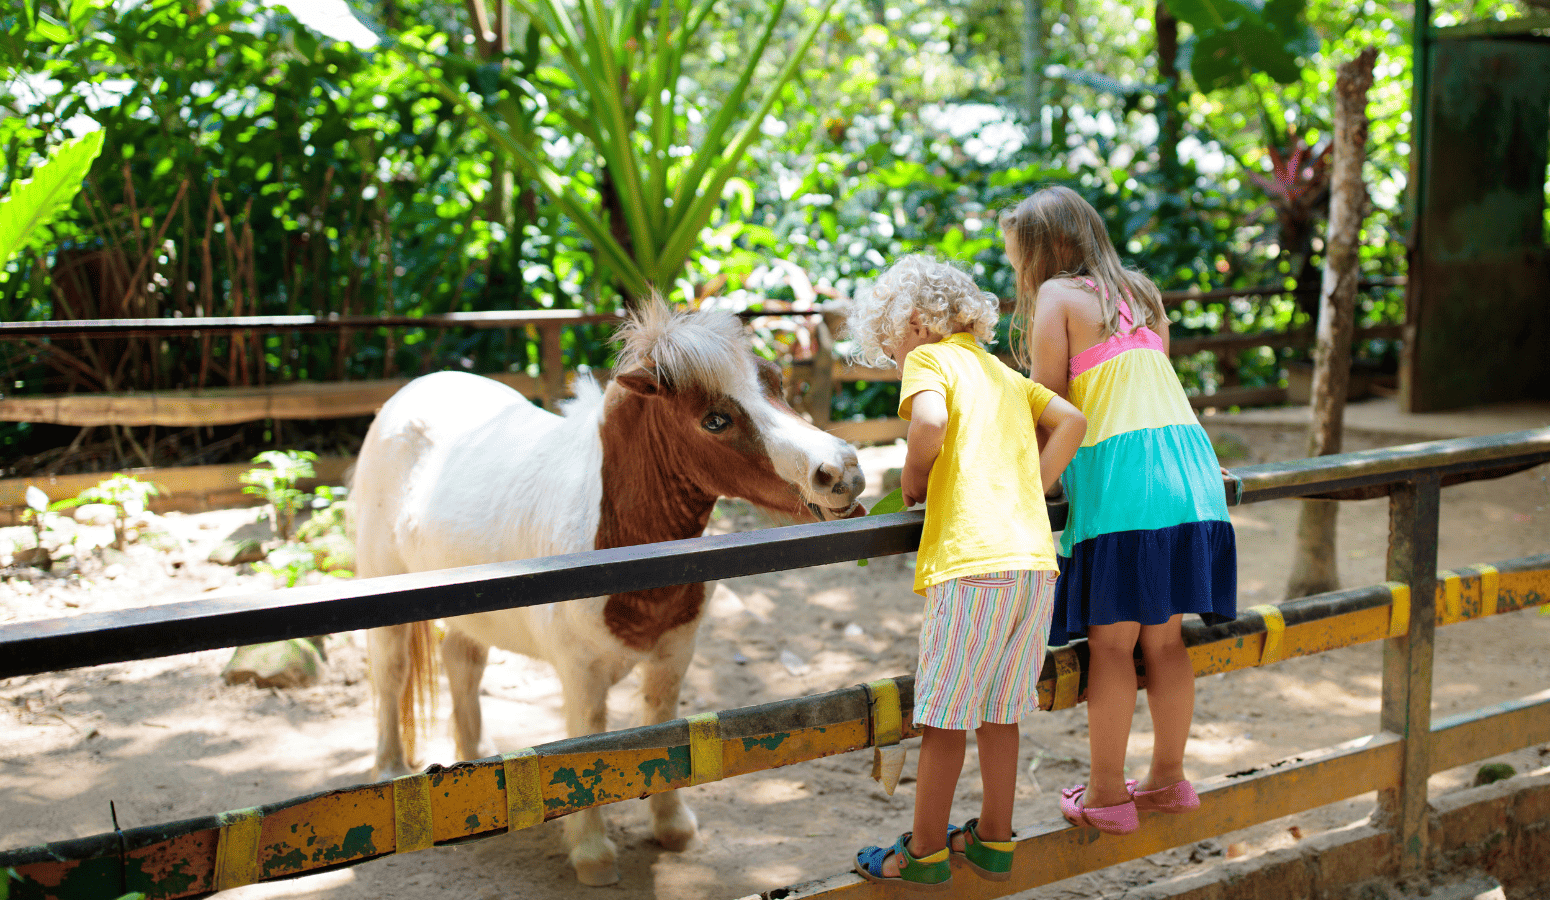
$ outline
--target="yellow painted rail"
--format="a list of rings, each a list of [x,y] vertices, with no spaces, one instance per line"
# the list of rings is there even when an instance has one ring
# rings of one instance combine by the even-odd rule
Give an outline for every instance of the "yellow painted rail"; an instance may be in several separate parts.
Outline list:
[[[500,834],[588,808],[856,750],[912,736],[913,678],[900,677],[893,693],[860,686],[811,697],[681,719],[665,724],[564,740],[520,752],[215,816],[0,853],[0,869],[11,866],[24,879],[11,887],[15,900],[98,900],[122,889],[141,891],[154,900],[195,896],[248,883],[280,879],[384,856]],[[1092,847],[1089,829],[1056,828],[1025,837],[1019,843],[1013,882],[1023,889],[1373,790],[1395,778],[1399,739],[1391,736],[1205,782],[1206,814]],[[1404,634],[1410,617],[1408,588],[1390,583],[1249,609],[1233,623],[1185,630],[1197,675],[1227,672]],[[1550,603],[1550,554],[1438,573],[1438,624],[1450,624]],[[1550,739],[1550,693],[1432,728],[1434,771]],[[1070,708],[1082,699],[1086,668],[1085,643],[1049,651],[1039,685],[1042,708]],[[839,876],[792,890],[871,894],[864,882]],[[874,704],[873,697],[895,697],[893,704]]]

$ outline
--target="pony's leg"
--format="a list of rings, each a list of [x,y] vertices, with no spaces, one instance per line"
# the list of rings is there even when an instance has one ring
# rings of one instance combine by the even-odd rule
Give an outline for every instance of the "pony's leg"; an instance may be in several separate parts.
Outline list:
[[[411,771],[403,739],[401,708],[408,686],[409,675],[410,625],[396,625],[371,629],[367,633],[370,674],[375,701],[377,725],[377,746],[373,772],[374,779],[385,779],[407,774]]]
[[[693,653],[698,625],[698,620],[664,633],[650,657],[641,662],[642,705],[642,725],[658,724],[677,718],[681,685]],[[665,849],[682,852],[697,837],[697,820],[677,790],[653,794],[649,799],[655,838]]]
[[[573,737],[607,731],[606,701],[608,689],[623,676],[604,660],[573,658],[555,662],[562,685],[568,735]],[[591,886],[601,886],[616,883],[619,879],[616,847],[606,834],[606,823],[600,810],[594,807],[578,811],[564,818],[564,834],[569,851],[569,859],[582,883]]]
[[[449,681],[457,756],[458,760],[474,760],[493,754],[493,747],[487,753],[481,745],[482,729],[482,713],[478,694],[480,682],[488,659],[489,647],[450,627],[442,645],[442,657]]]

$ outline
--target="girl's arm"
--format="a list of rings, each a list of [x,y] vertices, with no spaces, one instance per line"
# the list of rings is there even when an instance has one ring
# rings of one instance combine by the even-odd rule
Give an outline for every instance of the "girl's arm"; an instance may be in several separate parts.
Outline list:
[[[1067,307],[1058,290],[1041,287],[1031,329],[1032,346],[1031,375],[1032,379],[1050,389],[1064,399],[1068,399],[1069,385],[1070,347],[1067,324]]]
[[[901,495],[906,508],[926,500],[929,476],[932,467],[941,450],[945,437],[948,415],[945,397],[937,391],[923,390],[913,395],[910,423],[907,436],[907,454],[901,477]]]
[[[1157,326],[1154,330],[1161,339],[1162,347],[1162,351],[1166,357],[1170,351],[1170,323],[1165,312]]]
[[[1048,430],[1049,435],[1040,452],[1040,472],[1046,496],[1058,483],[1061,475],[1081,445],[1086,433],[1087,419],[1073,404],[1057,395],[1048,402],[1038,421],[1039,426]]]

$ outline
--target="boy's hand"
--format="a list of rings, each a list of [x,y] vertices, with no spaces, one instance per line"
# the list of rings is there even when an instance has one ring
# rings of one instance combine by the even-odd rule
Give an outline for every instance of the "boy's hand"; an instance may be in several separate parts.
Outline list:
[[[908,469],[901,475],[901,491],[904,507],[907,509],[925,501],[928,488],[928,478],[924,477],[911,478]]]

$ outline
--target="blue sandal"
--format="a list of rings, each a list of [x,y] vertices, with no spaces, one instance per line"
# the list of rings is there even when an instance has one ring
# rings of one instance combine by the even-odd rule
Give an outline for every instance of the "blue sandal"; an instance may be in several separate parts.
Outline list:
[[[948,825],[948,845],[951,855],[960,857],[979,876],[987,880],[1002,882],[1010,880],[1014,842],[987,841],[980,838],[977,829],[979,819],[968,820],[963,826]],[[953,838],[960,833],[964,835],[965,846],[963,851],[951,850]]]
[[[910,855],[907,847],[912,833],[902,834],[891,848],[869,846],[857,853],[854,866],[856,872],[869,881],[879,883],[896,883],[904,888],[917,891],[945,891],[951,887],[950,851],[948,847],[918,859]],[[883,866],[888,854],[896,854],[902,862],[898,877],[883,876]]]

